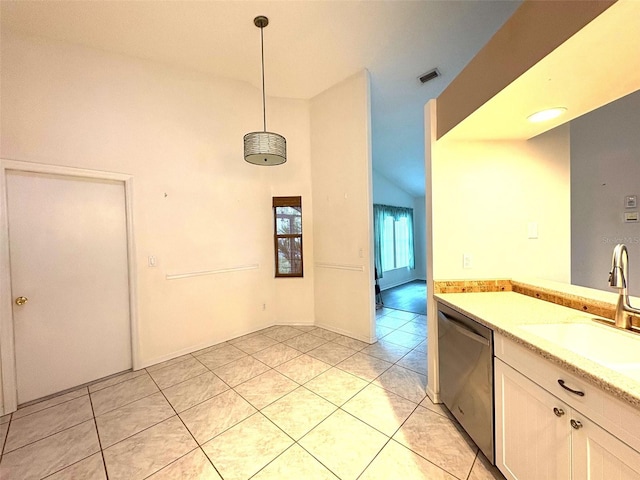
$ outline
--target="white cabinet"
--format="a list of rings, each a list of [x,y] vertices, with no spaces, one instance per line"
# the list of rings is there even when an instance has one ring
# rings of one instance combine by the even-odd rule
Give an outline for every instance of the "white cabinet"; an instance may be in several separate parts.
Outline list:
[[[605,480],[640,480],[640,454],[602,428],[587,419],[583,419],[581,428],[572,432],[572,462],[574,479]]]
[[[553,479],[558,480],[569,480],[571,464],[571,433],[567,416],[568,406],[546,391],[496,358],[494,379],[496,387],[495,405],[496,411],[496,465],[508,479],[527,480]]]
[[[626,406],[619,405],[616,400],[590,385],[580,384],[578,379],[521,347],[498,337],[496,341],[496,355],[503,357],[494,359],[495,377],[496,465],[508,480],[640,480],[640,444],[637,439],[640,414]],[[574,394],[560,387],[558,381],[562,379],[581,394]],[[598,424],[591,419],[598,418]]]

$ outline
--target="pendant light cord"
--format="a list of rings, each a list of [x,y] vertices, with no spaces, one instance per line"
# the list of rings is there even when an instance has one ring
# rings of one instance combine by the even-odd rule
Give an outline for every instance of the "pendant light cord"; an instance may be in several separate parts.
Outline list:
[[[261,37],[261,54],[262,76],[262,89],[263,111],[263,124],[264,132],[266,132],[266,111],[265,88],[265,84],[264,61],[264,48],[263,31],[264,27],[260,27]]]

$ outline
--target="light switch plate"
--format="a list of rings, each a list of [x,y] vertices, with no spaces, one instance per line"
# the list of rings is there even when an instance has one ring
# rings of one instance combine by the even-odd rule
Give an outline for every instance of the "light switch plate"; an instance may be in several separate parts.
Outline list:
[[[538,223],[536,222],[529,222],[528,225],[528,239],[537,239],[538,237]]]

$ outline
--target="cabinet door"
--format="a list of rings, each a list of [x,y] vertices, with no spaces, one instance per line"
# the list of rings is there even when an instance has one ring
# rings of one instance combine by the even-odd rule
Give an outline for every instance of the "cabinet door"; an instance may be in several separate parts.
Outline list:
[[[636,451],[591,421],[575,413],[571,415],[578,423],[579,428],[573,430],[572,445],[573,479],[578,480],[640,480],[640,453]]]
[[[496,465],[507,479],[530,480],[552,479],[557,480],[569,480],[571,473],[571,429],[569,425],[569,408],[555,397],[501,361],[495,358]]]

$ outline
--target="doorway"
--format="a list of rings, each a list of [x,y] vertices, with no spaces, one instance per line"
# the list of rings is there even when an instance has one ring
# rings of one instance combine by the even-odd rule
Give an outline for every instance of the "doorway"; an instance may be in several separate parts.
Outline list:
[[[19,405],[133,367],[135,346],[132,285],[132,252],[129,177],[99,172],[3,161],[2,172],[4,234],[7,251],[3,253],[3,281],[2,296],[3,310],[2,331],[8,333],[1,339],[4,401],[5,414]]]

